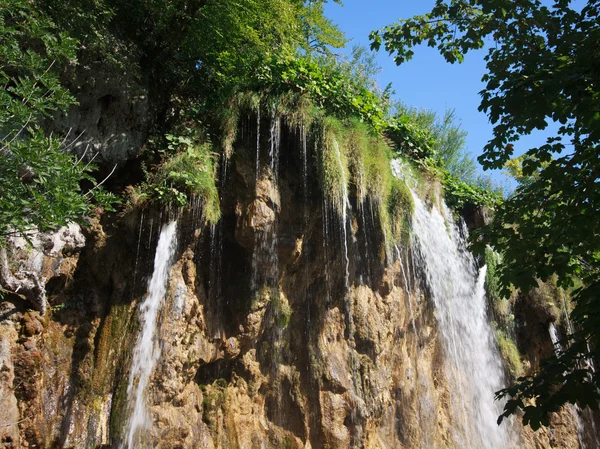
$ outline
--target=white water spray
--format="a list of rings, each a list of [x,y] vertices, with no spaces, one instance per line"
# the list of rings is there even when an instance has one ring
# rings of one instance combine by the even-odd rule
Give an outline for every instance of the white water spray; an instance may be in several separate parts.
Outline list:
[[[148,293],[140,307],[140,318],[141,330],[134,351],[127,392],[129,409],[130,414],[126,429],[126,444],[121,447],[125,449],[138,449],[142,448],[143,433],[148,429],[151,423],[146,401],[146,389],[151,375],[160,356],[160,348],[155,336],[157,325],[157,317],[166,295],[170,268],[173,262],[176,246],[176,236],[177,222],[173,221],[161,230],[154,260],[154,270],[148,286]]]
[[[484,287],[485,267],[477,272],[474,259],[467,249],[464,236],[467,229],[461,231],[454,223],[448,210],[444,205],[442,214],[435,208],[428,210],[424,203],[413,193],[415,205],[412,227],[412,245],[418,269],[423,270],[435,307],[435,312],[446,353],[445,373],[451,392],[451,408],[454,419],[454,447],[473,449],[503,449],[517,446],[509,421],[500,426],[495,422],[502,411],[502,405],[494,400],[494,392],[504,387],[503,371],[500,358],[486,314],[486,301]]]

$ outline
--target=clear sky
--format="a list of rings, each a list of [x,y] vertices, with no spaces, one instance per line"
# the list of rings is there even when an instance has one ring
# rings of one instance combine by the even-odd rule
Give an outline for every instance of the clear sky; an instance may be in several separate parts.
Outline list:
[[[377,80],[382,88],[391,82],[396,93],[396,98],[410,106],[434,110],[441,116],[447,108],[456,109],[456,116],[461,120],[462,126],[468,133],[467,142],[468,149],[475,157],[481,154],[483,147],[492,136],[492,127],[485,114],[477,111],[480,101],[479,93],[484,87],[481,78],[485,71],[485,63],[483,58],[487,52],[486,49],[466,54],[463,64],[448,64],[435,49],[423,46],[416,49],[412,60],[400,66],[396,66],[392,58],[383,50],[379,51],[377,60],[382,69]],[[400,1],[396,0],[343,0],[343,7],[331,1],[326,4],[326,15],[335,22],[351,41],[348,45],[350,49],[355,43],[369,47],[368,35],[371,31],[379,29],[400,19],[428,12],[435,2],[431,0]],[[527,136],[515,144],[515,154],[520,154],[528,149],[545,141],[544,134],[538,133],[531,136]],[[496,182],[503,184],[508,182],[510,186],[515,185],[497,171],[491,175]]]

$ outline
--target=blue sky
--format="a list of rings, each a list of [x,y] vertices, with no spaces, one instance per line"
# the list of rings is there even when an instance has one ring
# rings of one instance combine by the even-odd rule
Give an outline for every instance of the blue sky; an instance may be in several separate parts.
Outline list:
[[[483,147],[492,136],[492,127],[485,114],[477,111],[480,101],[479,93],[484,87],[481,78],[485,71],[485,63],[483,58],[487,52],[485,48],[480,51],[468,53],[462,64],[448,64],[435,49],[423,46],[416,49],[412,60],[400,66],[396,66],[392,58],[382,49],[378,54],[377,60],[383,71],[378,76],[379,85],[384,88],[391,81],[397,98],[410,106],[434,110],[441,116],[447,108],[455,109],[463,128],[468,132],[467,145],[468,149],[475,157],[481,154]],[[369,45],[368,35],[372,31],[383,27],[401,19],[428,12],[434,4],[434,0],[403,1],[393,0],[343,0],[343,7],[331,1],[326,4],[326,15],[335,22],[351,41],[348,45],[349,49],[355,44]],[[520,154],[528,149],[545,141],[544,133],[524,137],[515,144],[515,154]],[[497,183],[515,185],[497,170],[494,174],[489,172]]]

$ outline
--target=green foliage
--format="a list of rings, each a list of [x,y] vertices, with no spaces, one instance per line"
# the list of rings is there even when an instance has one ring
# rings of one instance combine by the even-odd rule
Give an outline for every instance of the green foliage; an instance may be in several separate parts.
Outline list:
[[[434,111],[411,109],[400,103],[395,105],[395,116],[388,121],[386,133],[396,144],[400,153],[418,162],[428,170],[439,171],[443,172],[448,202],[453,207],[461,208],[466,204],[494,206],[502,197],[502,189],[494,185],[489,178],[477,173],[477,166],[475,161],[466,150],[465,145],[467,133],[456,122],[454,110],[447,110],[444,116],[440,121]]]
[[[394,54],[397,64],[412,58],[414,46],[425,42],[438,50],[450,62],[461,61],[465,52],[483,47],[486,39],[493,38],[495,42],[486,55],[488,73],[482,78],[486,84],[479,109],[486,112],[494,126],[494,136],[486,146],[480,160],[484,167],[501,168],[510,158],[514,149],[512,142],[536,129],[545,130],[550,121],[559,123],[558,131],[539,147],[530,149],[523,160],[522,174],[525,178],[540,173],[519,186],[512,198],[500,206],[494,225],[484,231],[487,241],[503,254],[502,283],[507,289],[511,284],[525,292],[556,274],[562,287],[568,288],[577,277],[583,280],[583,287],[574,291],[575,306],[571,317],[577,329],[566,352],[547,361],[536,376],[522,379],[515,386],[499,392],[499,397],[510,396],[503,417],[508,416],[520,408],[524,411],[523,421],[536,429],[549,423],[548,414],[568,402],[598,407],[600,378],[584,361],[600,346],[599,307],[595,299],[600,283],[600,190],[598,184],[600,133],[600,97],[597,92],[600,76],[595,63],[600,56],[600,7],[597,1],[590,0],[579,10],[571,8],[569,1],[556,1],[549,7],[532,0],[509,5],[503,1],[439,0],[429,14],[412,18],[372,33],[372,47],[379,48],[385,40],[385,49]],[[562,157],[557,156],[568,147],[571,151]]]
[[[0,189],[0,238],[9,234],[24,235],[36,228],[43,231],[50,230],[73,221],[81,222],[90,212],[92,199],[111,211],[117,199],[114,195],[105,191],[95,181],[91,174],[96,167],[67,154],[62,141],[52,136],[46,136],[39,126],[40,121],[58,111],[64,110],[74,103],[74,98],[61,83],[57,71],[62,66],[75,61],[75,41],[64,34],[56,31],[52,23],[24,0],[0,0],[0,82],[5,88],[0,91]],[[79,184],[84,180],[95,186],[85,194]]]
[[[279,94],[291,91],[307,95],[316,106],[323,108],[329,113],[341,119],[356,117],[370,124],[376,129],[380,129],[384,124],[383,120],[387,102],[387,98],[378,95],[370,89],[363,78],[354,77],[343,67],[336,63],[334,59],[320,59],[308,56],[283,56],[277,55],[265,66],[259,77],[260,87],[266,89],[272,94]]]
[[[434,150],[434,139],[430,132],[416,123],[407,115],[403,115],[387,121],[386,134],[397,146],[401,155],[417,160],[433,160],[435,155]]]
[[[301,46],[304,50],[309,52],[314,51],[323,54],[330,54],[330,48],[343,48],[347,41],[343,33],[332,21],[325,17],[324,10],[324,6],[327,0],[317,0],[315,1],[298,1],[294,2],[300,9],[300,15],[302,18],[302,32],[305,40]],[[341,0],[334,0],[336,3],[341,4]]]
[[[467,204],[478,206],[488,206],[493,208],[502,203],[502,195],[491,190],[471,185],[464,181],[455,177],[448,172],[444,173],[444,189],[446,201],[450,207],[460,210]]]
[[[0,237],[11,234],[24,235],[35,228],[42,231],[52,230],[71,221],[81,222],[82,218],[88,215],[90,208],[89,199],[96,193],[100,199],[106,201],[108,207],[112,207],[113,196],[100,189],[83,195],[78,183],[83,179],[94,181],[90,174],[93,167],[75,159],[63,151],[60,140],[45,136],[40,129],[28,129],[26,139],[16,139],[9,144],[5,143],[6,157],[0,158],[0,190],[3,194],[0,198]]]
[[[150,77],[164,96],[177,95],[179,101],[190,102],[210,116],[236,91],[246,89],[255,82],[258,68],[275,55],[294,54],[299,50],[308,54],[316,52],[327,53],[329,48],[340,48],[345,42],[342,32],[323,15],[324,0],[306,2],[302,0],[160,0],[151,1],[141,0],[126,2],[114,0],[42,0],[41,5],[61,27],[76,37],[86,46],[86,50],[100,59],[142,77]]]
[[[523,155],[509,159],[504,166],[504,172],[515,180],[518,184],[523,186],[531,184],[538,179],[542,168],[546,168],[550,162],[543,162],[539,164],[539,168],[531,172],[527,172],[527,175],[523,170],[523,165],[527,165],[529,160],[535,157],[535,156],[524,154]]]
[[[476,178],[477,166],[476,162],[466,150],[466,142],[467,132],[458,124],[454,110],[446,110],[443,117],[439,119],[435,111],[423,109],[409,108],[405,104],[400,103],[395,106],[395,117],[408,117],[414,125],[428,132],[433,140],[430,145],[437,164],[447,170],[454,176],[473,185]]]
[[[75,41],[63,33],[56,31],[52,23],[44,16],[37,13],[27,0],[0,0],[0,62],[0,84],[4,87],[0,92],[0,133],[3,137],[3,146],[9,143],[13,138],[18,139],[27,128],[38,122],[41,118],[48,117],[56,111],[64,110],[74,103],[74,99],[70,92],[62,86],[57,72],[62,66],[75,60]]]
[[[138,204],[148,200],[167,205],[185,206],[189,204],[191,198],[201,198],[203,206],[203,215],[206,222],[215,224],[220,218],[220,204],[219,195],[216,185],[216,156],[212,151],[212,146],[208,143],[201,143],[195,130],[187,128],[184,134],[169,134],[165,135],[166,149],[162,150],[164,154],[162,161],[149,172],[147,172],[147,180],[137,189],[130,193],[133,202]]]

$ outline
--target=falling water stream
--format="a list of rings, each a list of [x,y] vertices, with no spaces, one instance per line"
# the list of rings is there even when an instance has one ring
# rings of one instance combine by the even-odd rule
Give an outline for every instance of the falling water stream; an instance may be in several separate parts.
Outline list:
[[[415,206],[412,224],[412,246],[417,267],[423,273],[435,307],[435,313],[446,354],[444,370],[451,394],[451,408],[454,421],[454,447],[469,449],[504,449],[518,446],[508,421],[499,427],[495,421],[502,411],[502,404],[494,401],[494,392],[504,386],[503,371],[491,328],[486,315],[486,301],[484,287],[485,267],[477,271],[474,259],[466,247],[466,230],[456,226],[448,209],[443,205],[441,213],[436,207],[428,208],[420,198],[413,194]]]
[[[143,449],[143,432],[148,429],[151,422],[146,401],[146,388],[151,375],[160,356],[160,347],[156,339],[157,320],[158,314],[166,296],[169,272],[172,265],[176,247],[176,237],[177,223],[174,221],[162,228],[158,242],[154,260],[154,270],[148,285],[148,292],[140,307],[140,321],[141,329],[133,353],[132,365],[127,389],[129,417],[126,429],[126,441],[122,449]]]

